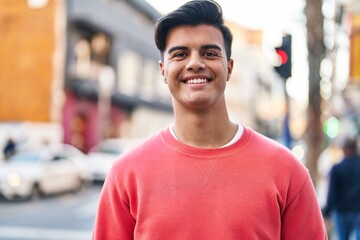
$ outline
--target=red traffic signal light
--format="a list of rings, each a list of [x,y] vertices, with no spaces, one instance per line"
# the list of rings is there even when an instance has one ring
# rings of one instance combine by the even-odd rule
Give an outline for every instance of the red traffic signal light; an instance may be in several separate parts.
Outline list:
[[[285,50],[280,49],[276,49],[276,52],[280,60],[280,64],[283,65],[281,64],[286,64],[289,59],[287,52],[283,51]]]
[[[277,54],[279,58],[280,65],[274,67],[276,71],[280,76],[286,80],[287,78],[291,77],[291,68],[292,64],[291,57],[291,49],[292,39],[291,35],[287,35],[283,37],[283,41],[281,46],[275,48]]]

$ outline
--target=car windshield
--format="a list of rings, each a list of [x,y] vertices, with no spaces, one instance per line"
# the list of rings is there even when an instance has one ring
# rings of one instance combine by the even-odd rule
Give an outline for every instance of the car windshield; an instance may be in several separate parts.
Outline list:
[[[22,152],[24,153],[19,153],[13,156],[10,160],[11,163],[38,163],[42,161],[43,161],[42,154],[39,152]]]
[[[104,145],[100,145],[98,148],[97,147],[95,151],[98,152],[109,154],[120,154],[122,151],[120,147],[116,147],[115,145],[111,145],[103,144]]]
[[[116,155],[120,154],[122,152],[122,148],[117,143],[113,142],[106,142],[98,145],[94,148],[93,148],[92,152],[95,152]]]

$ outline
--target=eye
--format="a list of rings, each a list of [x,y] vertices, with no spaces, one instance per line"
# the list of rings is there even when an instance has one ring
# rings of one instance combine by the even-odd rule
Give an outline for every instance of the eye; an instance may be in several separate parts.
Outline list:
[[[172,56],[174,58],[183,58],[187,56],[186,52],[180,51],[179,52],[175,52]]]
[[[216,53],[218,52],[212,51],[205,51],[204,54],[205,57],[211,57],[209,58],[214,57],[216,57],[220,55]]]

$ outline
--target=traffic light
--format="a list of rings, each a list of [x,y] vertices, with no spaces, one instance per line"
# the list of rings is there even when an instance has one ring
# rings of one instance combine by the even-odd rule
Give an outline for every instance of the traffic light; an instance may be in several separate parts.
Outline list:
[[[277,73],[285,80],[290,77],[291,77],[291,70],[292,64],[291,51],[292,39],[291,35],[285,35],[283,38],[282,44],[280,47],[276,47],[275,49],[279,60],[279,65],[278,65],[274,67]]]
[[[330,117],[330,118],[326,120],[323,126],[323,129],[326,135],[327,136],[332,139],[333,139],[339,134],[340,130],[340,121],[335,117]]]

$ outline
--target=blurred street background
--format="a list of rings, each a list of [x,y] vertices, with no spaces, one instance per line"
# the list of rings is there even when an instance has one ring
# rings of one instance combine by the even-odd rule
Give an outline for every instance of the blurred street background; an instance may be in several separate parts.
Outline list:
[[[0,148],[0,191],[0,239],[90,239],[93,222],[103,179],[115,158],[129,147],[173,122],[171,97],[158,69],[159,54],[153,41],[153,27],[156,20],[163,14],[176,8],[186,1],[127,0],[0,0]],[[234,71],[227,87],[226,96],[231,119],[250,127],[288,147],[309,170],[318,194],[319,204],[324,205],[327,188],[327,179],[330,167],[342,158],[338,145],[346,138],[360,133],[360,0],[319,0],[235,1],[240,6],[235,8],[233,1],[218,0],[223,7],[226,21],[234,36],[233,49]],[[49,183],[60,175],[58,182]],[[332,231],[329,231],[330,239],[334,239]]]

